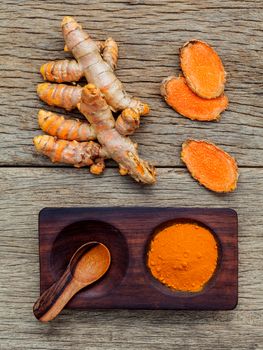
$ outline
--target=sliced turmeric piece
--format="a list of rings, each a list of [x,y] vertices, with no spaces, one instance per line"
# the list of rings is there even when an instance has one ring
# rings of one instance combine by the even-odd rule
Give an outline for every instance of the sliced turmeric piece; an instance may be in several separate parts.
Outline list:
[[[198,40],[193,40],[186,43],[180,50],[180,58],[182,70],[188,85],[194,93],[203,98],[209,99],[219,97],[223,93],[226,77],[226,75],[223,64],[220,58],[213,48],[206,43]]]
[[[238,168],[235,159],[214,144],[201,140],[193,140],[189,139],[183,143],[182,147],[181,158],[186,165],[193,178],[197,180],[201,184],[211,190],[217,192],[230,192],[236,189],[238,177]]]
[[[163,80],[161,87],[161,93],[164,97],[168,105],[169,105],[180,114],[190,119],[194,120],[203,121],[207,121],[218,120],[221,112],[222,112],[227,108],[228,104],[228,98],[224,95],[214,99],[204,99],[196,95],[188,86],[184,77],[178,77],[172,76]]]

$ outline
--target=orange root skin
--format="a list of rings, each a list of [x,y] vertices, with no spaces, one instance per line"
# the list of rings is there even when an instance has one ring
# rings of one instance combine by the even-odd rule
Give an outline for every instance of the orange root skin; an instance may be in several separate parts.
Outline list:
[[[38,152],[43,154],[49,157],[52,162],[59,162],[73,165],[76,167],[91,166],[96,158],[101,158],[101,147],[99,144],[92,141],[86,142],[69,141],[63,140],[59,140],[52,136],[46,135],[41,135],[35,137],[33,141],[36,148]]]
[[[43,83],[38,85],[37,92],[41,100],[52,106],[64,108],[69,111],[77,107],[81,111],[86,97],[91,104],[84,109],[86,118],[92,125],[65,118],[43,110],[39,112],[39,122],[41,129],[50,134],[34,137],[34,143],[37,151],[49,157],[51,161],[71,164],[77,167],[90,166],[90,172],[97,175],[103,172],[105,166],[104,159],[111,158],[119,164],[122,174],[128,173],[137,181],[149,184],[154,184],[156,180],[156,169],[147,162],[139,158],[137,144],[132,142],[129,138],[123,135],[132,134],[139,125],[139,116],[149,113],[149,106],[132,97],[125,92],[122,84],[113,71],[116,67],[118,56],[118,45],[111,37],[102,43],[93,41],[88,34],[83,31],[81,26],[71,17],[66,16],[61,24],[63,34],[65,41],[64,51],[71,51],[77,61],[69,60],[52,61],[42,65],[40,71],[44,79],[55,83],[76,82],[84,75],[89,83],[83,90],[80,86],[73,86],[62,84]],[[121,125],[118,132],[112,111],[124,111],[117,123]],[[93,142],[85,142],[85,139],[89,140],[97,137],[99,143]],[[89,131],[83,132],[84,125]],[[85,138],[82,134],[89,134]]]
[[[130,108],[126,108],[128,109],[123,110],[119,117],[117,119],[115,125],[115,127],[120,134],[123,135],[130,135],[132,134],[139,128],[140,124],[140,114],[138,113],[134,110]]]
[[[198,181],[202,185],[215,192],[230,192],[236,189],[238,177],[238,168],[235,159],[214,144],[201,140],[187,140],[182,146],[181,159],[186,165],[192,177]]]
[[[88,141],[96,139],[96,135],[93,129],[87,122],[76,119],[65,119],[64,116],[60,115],[44,110],[40,110],[38,114],[38,120],[40,128],[49,135],[59,137],[57,138],[72,141],[74,140],[79,141]]]
[[[205,121],[211,121],[220,119],[220,114],[227,108],[228,104],[228,98],[224,95],[214,99],[204,99],[196,95],[192,91],[188,86],[184,77],[176,77],[172,76],[167,78],[162,82],[161,89],[161,93],[164,97],[167,104],[180,114],[192,120]]]
[[[96,42],[84,31],[79,23],[77,23],[73,17],[66,16],[62,21],[62,31],[66,45],[80,65],[80,66],[85,67],[84,72],[87,82],[95,85],[103,94],[108,104],[114,112],[121,111],[126,108],[144,109],[144,103],[132,97],[125,91],[122,83],[115,75],[111,66],[115,65],[117,58],[117,49],[115,44],[111,41],[105,42],[105,46],[103,54],[110,63],[106,62],[101,55],[100,49]]]
[[[103,54],[102,56],[105,62],[107,62],[112,69],[113,71],[116,68],[118,59],[118,47],[116,42],[110,37],[105,41],[104,46]]]
[[[88,84],[83,88],[82,93],[81,102],[79,108],[80,112],[86,117],[94,129],[96,133],[98,141],[105,149],[109,157],[116,161],[122,169],[126,169],[127,173],[137,181],[147,184],[154,184],[156,181],[156,171],[154,167],[147,162],[141,159],[138,154],[136,145],[127,137],[121,135],[115,127],[115,121],[110,108],[100,90],[92,84]]]
[[[96,159],[95,163],[90,166],[90,172],[95,175],[99,175],[103,172],[105,168],[105,164],[104,159]]]
[[[71,86],[63,84],[42,83],[38,84],[37,91],[39,98],[48,104],[48,105],[60,107],[64,108],[69,111],[77,107],[77,105],[80,101],[82,88],[79,86]]]
[[[180,50],[180,58],[182,70],[188,85],[194,93],[203,98],[210,99],[218,97],[223,93],[226,77],[224,67],[220,58],[213,48],[206,43],[198,40],[193,40],[186,43]]]
[[[60,60],[56,61],[51,61],[41,66],[40,71],[44,79],[49,81],[52,82],[62,83],[63,82],[75,82],[80,80],[83,75],[83,70],[75,60]]]

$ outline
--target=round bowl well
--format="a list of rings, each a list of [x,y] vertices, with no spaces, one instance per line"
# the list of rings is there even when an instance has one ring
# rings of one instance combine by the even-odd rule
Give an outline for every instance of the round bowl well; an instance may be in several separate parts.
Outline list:
[[[214,285],[216,277],[220,268],[222,256],[222,251],[220,242],[215,232],[209,227],[201,222],[195,220],[180,218],[181,219],[170,220],[163,223],[155,227],[146,244],[145,255],[145,268],[148,280],[155,288],[159,290],[163,293],[167,295],[175,295],[189,297],[204,293],[207,289]],[[202,290],[198,292],[192,292],[178,291],[171,288],[163,284],[157,279],[153,276],[150,269],[148,265],[148,253],[150,246],[152,240],[157,233],[170,226],[177,223],[183,224],[186,223],[196,224],[205,228],[209,230],[214,237],[217,245],[218,252],[218,256],[216,268],[211,278],[207,282],[204,286]]]
[[[101,242],[109,249],[111,256],[111,264],[109,269],[105,275],[99,280],[93,284],[85,288],[78,293],[86,293],[86,298],[96,298],[108,293],[112,289],[119,284],[125,275],[128,264],[129,257],[128,254],[128,247],[125,239],[121,232],[110,224],[100,221],[90,220],[77,222],[65,227],[58,235],[54,242],[51,252],[51,261],[50,259],[51,269],[55,280],[59,279],[65,270],[72,256],[81,245],[93,241]]]

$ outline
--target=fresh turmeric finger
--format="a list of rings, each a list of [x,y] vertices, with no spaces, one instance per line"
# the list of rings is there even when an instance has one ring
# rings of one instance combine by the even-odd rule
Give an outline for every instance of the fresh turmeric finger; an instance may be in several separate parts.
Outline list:
[[[206,43],[198,40],[193,40],[186,43],[180,50],[180,55],[181,67],[187,83],[191,90],[199,96],[208,99],[219,97],[223,93],[226,77],[226,75],[223,64],[220,58],[213,48]]]
[[[121,82],[114,73],[112,68],[116,64],[118,52],[116,43],[114,43],[111,38],[104,46],[103,57],[101,56],[100,47],[82,28],[82,27],[73,17],[65,16],[61,24],[64,38],[66,45],[80,65],[84,68],[84,74],[88,82],[97,86],[103,94],[108,104],[114,112],[121,111],[126,108],[137,108],[143,110],[145,104],[137,99],[130,96],[125,90]],[[107,62],[102,58],[106,58]]]
[[[77,105],[80,101],[82,88],[79,86],[72,86],[63,84],[47,83],[40,83],[37,88],[37,92],[40,99],[50,105],[64,108],[67,110],[71,110],[77,107]]]
[[[140,125],[140,115],[136,110],[129,108],[125,108],[116,120],[115,127],[120,134],[123,135],[130,135],[134,133],[136,129],[138,129]]]
[[[161,93],[164,97],[168,105],[169,105],[180,114],[192,120],[205,121],[219,120],[220,114],[227,108],[228,104],[228,98],[224,95],[214,99],[204,99],[196,95],[192,91],[188,86],[184,77],[178,77],[172,76],[163,80],[161,87]]]
[[[51,61],[46,63],[41,66],[40,71],[44,79],[53,82],[61,83],[64,82],[74,82],[79,81],[84,74],[84,72],[80,65],[79,65],[77,61],[73,60],[69,60],[65,59],[66,60]]]
[[[91,166],[94,162],[95,159],[100,158],[98,159],[104,158],[104,154],[101,146],[97,143],[92,141],[86,142],[69,141],[56,139],[55,137],[47,135],[41,135],[35,137],[33,141],[37,151],[49,157],[52,162],[58,162],[62,163],[71,164],[76,167]]]
[[[38,120],[40,128],[49,135],[58,137],[59,139],[70,140],[83,141],[96,140],[96,135],[94,129],[85,121],[81,121],[77,119],[65,119],[64,116],[60,115],[44,110],[40,110],[38,114]]]
[[[230,192],[236,189],[238,177],[238,168],[235,159],[214,144],[201,140],[193,140],[189,139],[183,143],[182,147],[181,158],[186,165],[193,178],[197,180],[201,184],[211,190],[217,192]]]
[[[113,39],[110,37],[105,41],[102,56],[105,62],[107,62],[112,69],[113,71],[116,68],[118,59],[118,46],[114,39]]]

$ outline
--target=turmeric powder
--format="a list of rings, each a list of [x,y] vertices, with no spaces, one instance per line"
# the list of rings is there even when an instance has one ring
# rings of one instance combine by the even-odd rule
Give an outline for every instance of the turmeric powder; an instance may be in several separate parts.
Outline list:
[[[148,254],[148,265],[153,276],[162,283],[171,288],[177,291],[192,292],[197,292],[201,291],[214,274],[217,265],[218,255],[218,249],[216,241],[210,230],[193,222],[178,222],[161,230],[156,234],[151,242]]]

